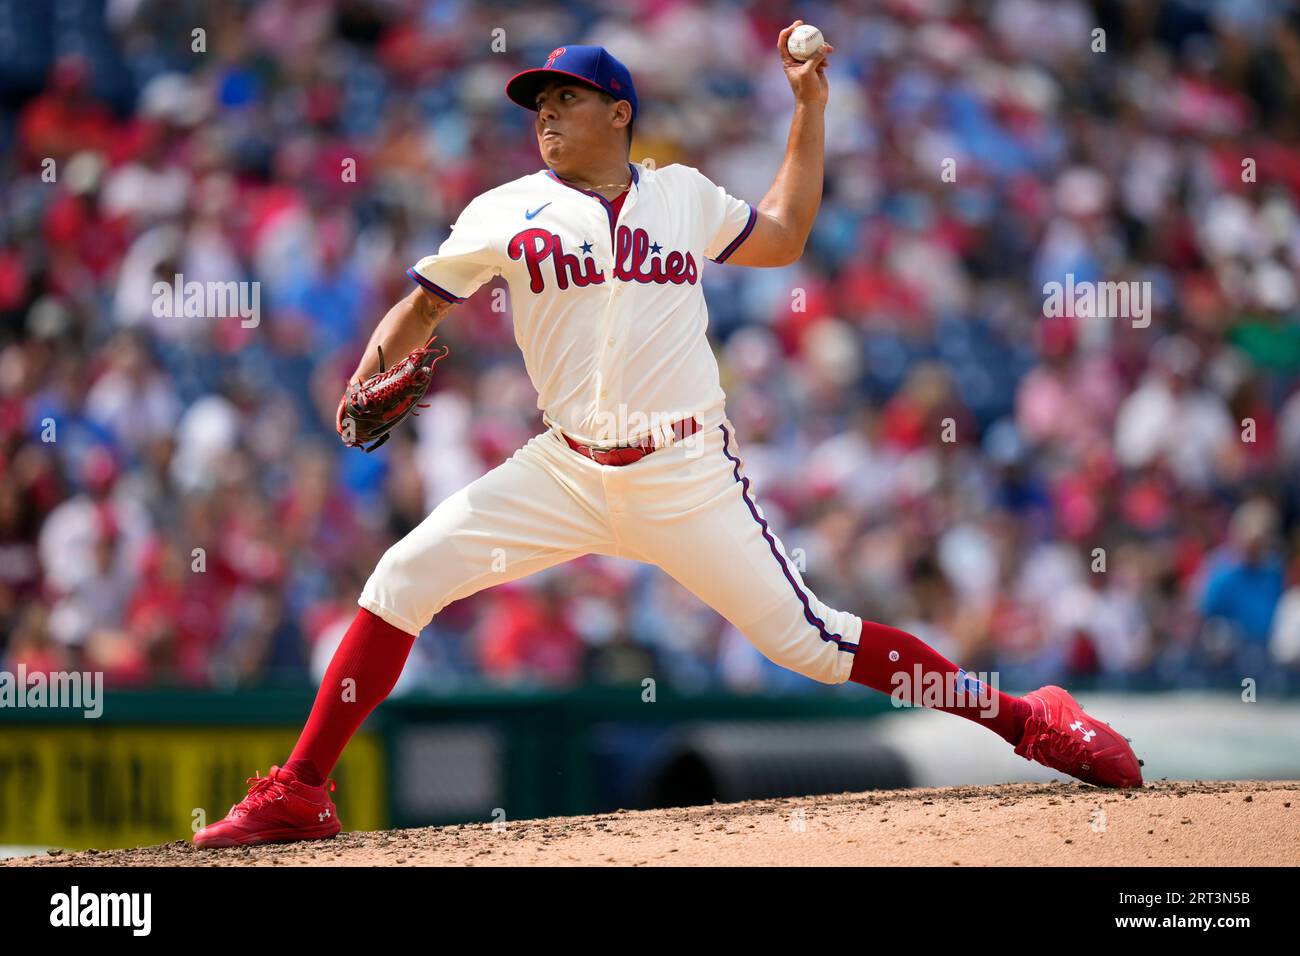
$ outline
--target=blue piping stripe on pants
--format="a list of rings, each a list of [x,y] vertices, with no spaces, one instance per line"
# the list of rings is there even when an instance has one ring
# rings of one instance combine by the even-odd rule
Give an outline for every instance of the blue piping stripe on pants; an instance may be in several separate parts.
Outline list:
[[[753,517],[760,527],[773,555],[781,566],[783,572],[802,604],[806,620],[816,628],[822,640],[836,643],[839,650],[856,655],[857,646],[847,642],[840,636],[830,632],[823,621],[813,613],[808,596],[795,580],[784,557],[778,548],[765,519],[760,516],[754,503],[749,496],[749,477],[740,475],[740,460],[731,454],[729,447],[730,434],[725,425],[720,425],[724,440],[724,455],[734,464],[733,473],[736,480],[741,486],[742,496]]]

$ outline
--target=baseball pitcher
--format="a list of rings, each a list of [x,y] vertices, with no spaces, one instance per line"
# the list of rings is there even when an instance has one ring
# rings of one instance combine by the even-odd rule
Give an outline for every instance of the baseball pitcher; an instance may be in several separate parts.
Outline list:
[[[467,204],[442,247],[407,270],[414,289],[381,319],[339,405],[336,426],[345,444],[373,449],[420,403],[444,349],[432,347],[436,327],[490,279],[501,275],[509,285],[515,333],[546,427],[503,463],[445,500],[382,557],[360,595],[358,612],[329,666],[302,735],[285,765],[251,778],[247,797],[193,838],[202,848],[333,837],[341,828],[328,777],[351,736],[392,689],[418,634],[447,604],[591,552],[655,564],[726,618],[770,660],[819,682],[858,682],[897,697],[903,679],[905,702],[934,707],[983,724],[1026,757],[1100,787],[1140,787],[1140,763],[1125,738],[1084,712],[1067,691],[1050,685],[1016,699],[978,681],[912,635],[826,605],[808,588],[767,519],[746,472],[739,437],[728,419],[717,365],[706,335],[708,317],[700,279],[707,264],[779,268],[800,259],[821,199],[829,43],[801,61],[786,46],[797,20],[778,36],[777,49],[796,102],[786,152],[772,186],[757,207],[734,197],[694,168],[676,164],[657,169],[628,162],[638,98],[630,72],[601,46],[560,46],[539,67],[514,75],[504,90],[512,101],[536,113],[534,129],[544,169],[488,190]],[[936,696],[922,691],[938,684],[953,692]]]

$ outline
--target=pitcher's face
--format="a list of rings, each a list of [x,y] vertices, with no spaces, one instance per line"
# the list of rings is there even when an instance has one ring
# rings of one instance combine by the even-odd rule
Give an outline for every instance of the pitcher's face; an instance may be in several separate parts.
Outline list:
[[[607,151],[611,141],[621,141],[626,123],[620,122],[620,113],[625,113],[630,107],[619,108],[622,103],[590,87],[556,78],[541,89],[537,95],[536,131],[541,157],[552,170],[570,168]]]

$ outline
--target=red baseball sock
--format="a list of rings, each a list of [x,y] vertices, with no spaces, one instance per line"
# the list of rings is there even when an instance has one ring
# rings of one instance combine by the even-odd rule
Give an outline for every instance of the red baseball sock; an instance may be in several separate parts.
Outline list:
[[[887,694],[904,703],[923,706],[954,714],[984,725],[1014,745],[1020,741],[1030,708],[1027,702],[999,691],[957,667],[915,636],[894,628],[865,621],[849,679]]]
[[[366,609],[360,608],[328,666],[306,724],[285,768],[305,783],[315,786],[322,784],[335,765],[346,744],[376,706],[386,698],[396,683],[416,639]]]

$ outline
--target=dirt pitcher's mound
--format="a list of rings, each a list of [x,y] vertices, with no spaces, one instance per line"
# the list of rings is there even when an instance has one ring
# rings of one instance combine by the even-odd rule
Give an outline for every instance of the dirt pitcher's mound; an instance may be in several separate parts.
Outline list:
[[[1136,792],[1101,790],[1075,783],[1027,784],[892,791],[756,801],[691,808],[613,813],[601,815],[378,832],[346,832],[331,841],[201,852],[186,842],[123,851],[66,853],[13,859],[7,865],[655,865],[1176,865],[1300,865],[1300,782],[1157,782]]]

